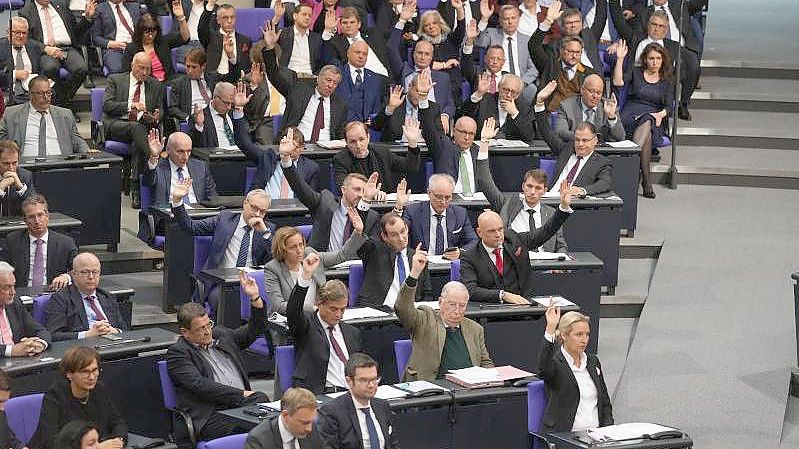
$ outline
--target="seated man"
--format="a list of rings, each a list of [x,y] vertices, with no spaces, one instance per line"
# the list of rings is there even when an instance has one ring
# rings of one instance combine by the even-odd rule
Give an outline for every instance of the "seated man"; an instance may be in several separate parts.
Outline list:
[[[188,178],[192,179],[192,185],[183,201],[189,204],[195,204],[217,195],[216,185],[207,163],[197,158],[191,158],[192,144],[191,139],[186,133],[176,132],[170,135],[166,145],[167,158],[161,159],[160,156],[163,149],[163,140],[158,138],[158,130],[151,130],[149,136],[150,151],[147,169],[144,174],[142,182],[153,189],[153,203],[158,204],[165,204],[169,203],[172,186]]]
[[[216,0],[212,0],[207,2],[204,10],[197,25],[199,41],[207,51],[209,77],[215,82],[224,81],[234,83],[238,81],[241,73],[250,71],[250,60],[247,53],[252,46],[251,40],[246,36],[235,31],[236,15],[235,7],[229,4],[216,5]]]
[[[604,86],[604,80],[600,75],[594,74],[587,76],[580,90],[580,95],[574,96],[562,101],[558,110],[555,126],[555,130],[561,139],[567,142],[572,140],[576,126],[584,122],[592,123],[597,130],[602,142],[621,141],[626,139],[624,126],[618,116],[617,102],[614,94],[607,100],[603,100]]]
[[[79,135],[73,112],[67,108],[51,105],[52,92],[49,79],[40,75],[32,79],[29,84],[30,96],[30,101],[8,107],[0,122],[0,139],[12,139],[22,148],[21,157],[44,157],[56,155],[66,155],[89,152],[88,143]]]
[[[31,172],[24,168],[19,167],[19,161],[20,151],[18,145],[12,140],[0,140],[0,216],[6,217],[22,215],[21,205],[24,200],[36,194],[33,182],[33,176]]]
[[[9,326],[8,332],[4,331],[0,334],[0,357],[30,357],[39,354],[49,347],[51,341],[51,335],[44,327],[33,319],[30,313],[25,307],[15,291],[16,280],[14,274],[14,268],[6,262],[0,261],[0,317],[8,322]]]
[[[211,103],[211,95],[214,85],[207,80],[207,57],[205,51],[201,48],[192,48],[186,52],[185,61],[186,71],[185,75],[180,75],[171,81],[172,89],[171,105],[167,109],[169,117],[182,121],[190,121],[196,108],[203,110]]]
[[[1,259],[8,261],[15,269],[17,276],[17,287],[25,286],[50,288],[58,290],[68,285],[71,281],[70,272],[73,266],[73,260],[78,253],[78,249],[73,238],[48,228],[49,220],[48,204],[44,196],[36,194],[29,197],[22,202],[22,213],[25,221],[26,229],[11,232],[6,236],[6,247]]]
[[[101,271],[101,265],[99,259],[89,252],[78,254],[74,259],[71,273],[73,284],[60,290],[53,294],[46,307],[46,327],[52,333],[54,341],[80,339],[125,331],[128,327],[121,315],[116,299],[104,290],[98,288]]]
[[[497,93],[489,93],[490,74],[481,74],[477,89],[461,107],[461,116],[472,117],[478,124],[477,133],[481,132],[481,125],[487,118],[492,117],[499,126],[498,138],[524,141],[531,144],[535,137],[535,130],[533,122],[529,115],[529,102],[523,101],[520,97],[522,89],[522,79],[512,74],[504,74],[498,84]]]
[[[269,417],[250,430],[244,445],[244,449],[273,449],[298,448],[331,449],[324,441],[316,426],[318,405],[315,394],[303,388],[289,388],[283,395],[280,402],[282,412]]]
[[[345,394],[325,403],[320,409],[319,427],[323,438],[331,447],[342,449],[360,449],[366,447],[378,449],[400,449],[400,444],[393,426],[393,415],[386,400],[375,397],[380,381],[378,367],[375,360],[363,353],[353,353],[345,365],[345,373],[349,394]]]
[[[566,2],[562,2],[558,11],[551,7],[552,15],[560,23],[561,37],[578,37],[582,40],[584,47],[579,59],[584,66],[593,68],[597,72],[602,73],[604,67],[598,50],[602,36],[608,20],[608,1],[589,1],[595,5],[593,22],[589,25],[580,10],[576,8],[563,10],[564,3],[574,3],[568,0]],[[555,40],[549,40],[554,46],[560,43]],[[584,7],[589,5],[583,1],[584,5],[579,5]],[[617,0],[617,4],[622,3]],[[542,26],[542,30],[547,31]]]
[[[371,146],[369,130],[363,122],[354,121],[346,124],[345,134],[347,149],[338,152],[333,158],[333,164],[337,185],[341,186],[347,175],[351,173],[359,173],[366,176],[374,172],[378,172],[383,192],[394,192],[399,181],[398,177],[409,174],[418,172],[420,165],[420,149],[416,146],[409,146],[407,156],[399,156],[388,148]],[[415,133],[419,134],[417,125]]]
[[[408,195],[397,193],[397,210],[403,210],[403,218],[407,222],[410,234],[410,247],[414,248],[421,243],[422,247],[427,249],[429,255],[441,255],[450,260],[459,259],[461,248],[468,249],[477,244],[477,238],[465,207],[451,204],[455,183],[454,179],[448,174],[436,173],[429,178],[427,194],[430,200],[412,203],[406,207]]]
[[[419,103],[421,99],[418,92],[417,86],[419,74],[414,74],[407,89],[407,95],[403,94],[404,88],[400,85],[395,85],[390,88],[385,107],[379,112],[374,121],[374,128],[382,131],[382,141],[392,143],[404,139],[406,143],[408,141],[404,137],[404,126],[408,119],[419,121],[420,117]],[[431,109],[430,116],[435,117],[441,116],[440,109],[437,103],[428,100],[428,109]]]
[[[124,53],[127,45],[131,44],[134,33],[134,28],[142,14],[140,4],[128,2],[121,0],[108,0],[97,5],[96,16],[91,28],[92,44],[102,50],[103,65],[107,67],[110,73],[118,73],[122,72]]]
[[[555,171],[558,175],[550,189],[556,193],[565,180],[572,195],[582,196],[606,193],[613,190],[613,164],[609,158],[596,152],[595,148],[598,143],[596,129],[592,123],[584,122],[575,127],[573,142],[565,142],[552,131],[550,115],[544,108],[545,101],[557,87],[552,81],[537,94],[537,101],[534,107],[538,130],[554,154],[558,155],[558,160]]]
[[[193,147],[217,147],[227,149],[237,149],[233,132],[232,119],[230,113],[233,109],[236,86],[227,82],[218,82],[213,89],[213,97],[209,104],[204,109],[200,109],[198,105],[194,106],[193,114],[194,124],[191,130],[191,139]]]
[[[181,336],[167,351],[166,359],[169,375],[175,387],[179,407],[192,418],[196,440],[209,440],[228,435],[236,430],[236,426],[216,411],[270,401],[266,394],[252,390],[241,353],[265,332],[266,308],[254,279],[240,271],[240,285],[251,302],[251,320],[237,329],[214,327],[203,306],[194,302],[184,303],[178,311],[177,317]],[[186,426],[176,426],[176,440],[181,448],[193,447],[186,432]]]
[[[408,62],[403,70],[402,83],[407,90],[415,74],[420,73],[426,69],[430,69],[430,76],[433,82],[425,87],[424,93],[427,93],[427,99],[436,102],[440,107],[440,115],[439,120],[445,133],[449,134],[450,128],[450,118],[455,116],[455,104],[452,94],[451,84],[449,74],[443,71],[432,70],[434,47],[430,42],[421,39],[416,43],[412,57],[412,61]]]
[[[316,312],[304,312],[303,307],[309,286],[313,283],[312,277],[321,260],[319,254],[311,253],[302,262],[300,276],[288,302],[287,315],[290,336],[294,337],[296,366],[292,378],[293,385],[307,389],[317,394],[347,391],[344,368],[350,354],[360,352],[363,346],[361,334],[356,327],[341,321],[348,302],[348,290],[340,280],[329,280],[317,291]]]
[[[335,91],[348,103],[347,116],[347,121],[360,121],[365,122],[370,120],[379,113],[383,100],[386,88],[385,78],[379,75],[366,67],[369,51],[369,45],[364,41],[357,41],[348,46],[346,62],[341,64],[342,80]]]
[[[431,380],[442,378],[450,370],[475,366],[488,367],[494,366],[485,344],[484,329],[480,324],[464,316],[470,297],[469,289],[460,282],[451,281],[444,285],[438,301],[440,309],[438,313],[428,306],[415,307],[414,300],[419,277],[427,265],[426,251],[417,250],[413,257],[412,268],[400,291],[395,310],[400,323],[411,333],[413,349],[403,377],[404,381]]]
[[[0,39],[0,87],[9,94],[8,105],[12,105],[26,102],[30,99],[28,91],[29,87],[25,80],[41,72],[40,61],[44,52],[44,47],[41,43],[28,38],[28,21],[23,17],[16,16],[11,18],[11,23],[8,30],[9,36]]]

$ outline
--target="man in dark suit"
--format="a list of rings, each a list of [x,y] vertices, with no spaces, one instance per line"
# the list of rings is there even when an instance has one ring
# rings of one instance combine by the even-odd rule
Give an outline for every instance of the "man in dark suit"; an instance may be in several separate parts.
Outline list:
[[[363,41],[357,41],[348,46],[346,64],[341,64],[342,80],[338,85],[336,91],[348,103],[347,114],[347,121],[358,121],[365,122],[369,121],[378,114],[381,108],[386,88],[385,78],[365,67],[369,50],[368,44]]]
[[[18,145],[13,140],[0,140],[0,216],[18,216],[22,214],[21,203],[27,198],[36,194],[35,188],[33,182],[33,176],[31,172],[24,168],[19,167],[19,161],[20,151]]]
[[[92,44],[102,50],[103,64],[108,68],[110,73],[118,73],[122,72],[124,53],[127,45],[131,44],[135,27],[141,15],[140,4],[128,2],[121,0],[109,0],[98,4],[96,11],[96,16],[91,28]]]
[[[302,262],[300,275],[288,302],[287,309],[287,317],[290,335],[294,338],[296,366],[292,378],[293,386],[305,388],[317,394],[346,391],[346,385],[344,367],[349,355],[361,351],[363,344],[360,331],[355,327],[342,321],[343,313],[347,307],[348,297],[347,289],[340,280],[329,280],[317,290],[316,312],[303,312],[303,305],[314,273],[319,265],[321,258],[317,253],[310,253]]]
[[[248,37],[235,31],[236,11],[232,5],[228,4],[216,6],[216,1],[209,1],[199,21],[198,28],[198,36],[200,42],[207,52],[209,77],[215,81],[226,81],[234,83],[238,81],[242,71],[249,72],[251,65],[249,54],[252,43]]]
[[[346,100],[336,93],[336,89],[342,78],[341,72],[336,66],[328,65],[320,69],[314,86],[306,82],[299,82],[296,73],[289,68],[277,66],[275,48],[278,38],[271,23],[267,23],[264,35],[265,46],[263,52],[264,65],[268,79],[286,100],[286,105],[279,135],[284,135],[286,128],[291,127],[299,128],[308,142],[326,141],[344,139],[344,126],[346,122],[347,106]],[[301,5],[297,10],[305,11],[310,9]],[[285,54],[285,49],[281,46],[281,51]]]
[[[181,337],[168,349],[166,358],[169,375],[175,386],[179,408],[189,415],[192,421],[196,439],[206,441],[227,435],[237,430],[236,425],[216,411],[269,401],[267,395],[262,392],[252,390],[240,351],[244,350],[265,332],[266,308],[255,281],[240,271],[240,285],[251,302],[251,320],[237,329],[215,327],[201,304],[190,302],[183,304],[177,314]],[[195,447],[189,441],[185,426],[175,428],[177,444],[182,448]]]
[[[28,87],[25,81],[33,74],[40,73],[40,62],[45,49],[41,43],[28,38],[28,23],[24,17],[12,17],[9,29],[9,37],[0,39],[0,86],[4,91],[9,93],[8,105],[23,103],[29,100]]]
[[[586,67],[590,65],[597,73],[602,73],[604,66],[600,57],[598,49],[598,45],[606,24],[608,16],[608,2],[606,1],[592,1],[595,5],[595,14],[593,22],[590,28],[586,23],[579,9],[566,9],[560,11],[559,23],[562,37],[573,36],[580,37],[583,43],[583,51],[580,58],[584,63],[587,59]],[[557,48],[559,41],[550,41],[550,48]]]
[[[146,53],[140,52],[134,56],[131,66],[131,72],[111,75],[107,79],[107,86],[104,94],[103,111],[103,125],[108,139],[131,143],[131,179],[132,191],[131,196],[134,209],[139,207],[138,175],[143,169],[143,162],[149,153],[148,130],[158,126],[161,120],[161,109],[164,104],[165,87],[151,76],[151,59]]]
[[[183,201],[189,204],[197,204],[208,199],[209,197],[218,195],[215,183],[207,162],[191,157],[192,143],[188,135],[181,132],[175,132],[170,135],[166,145],[167,158],[160,160],[160,155],[163,149],[163,141],[158,138],[157,130],[151,130],[149,137],[150,149],[150,156],[148,160],[148,166],[143,177],[143,184],[154,189],[152,201],[156,204],[168,204],[173,183],[177,184],[187,178],[192,178],[192,185]]]
[[[125,331],[128,327],[120,312],[116,299],[103,289],[98,288],[101,272],[101,265],[99,259],[91,253],[81,253],[74,258],[71,274],[73,283],[69,286],[54,293],[46,306],[45,323],[47,329],[53,334],[53,341],[80,339]]]
[[[385,107],[381,110],[375,118],[373,126],[376,129],[382,130],[382,141],[390,143],[403,139],[404,134],[403,129],[406,123],[406,119],[411,119],[419,121],[420,117],[419,103],[420,99],[417,88],[418,78],[418,74],[415,73],[407,89],[407,95],[403,94],[404,90],[401,84],[390,87]],[[431,117],[440,117],[440,108],[437,103],[428,100]]]
[[[345,130],[345,136],[347,149],[339,152],[333,157],[333,164],[337,185],[341,186],[347,175],[351,173],[359,173],[367,176],[374,172],[378,172],[383,192],[394,192],[399,181],[399,177],[412,173],[418,172],[421,163],[420,151],[417,146],[409,146],[407,156],[399,156],[387,148],[370,146],[370,136],[368,128],[363,122],[355,121],[347,123]],[[417,123],[415,133],[419,132]]]
[[[367,441],[371,449],[399,449],[400,445],[393,427],[393,417],[386,400],[375,397],[380,380],[376,361],[366,354],[353,353],[345,365],[345,375],[349,393],[338,397],[324,404],[320,409],[320,432],[324,440],[334,449],[363,449]]]
[[[617,101],[614,93],[608,100],[602,99],[604,91],[604,82],[601,76],[596,74],[587,76],[582,86],[580,95],[574,96],[562,101],[558,110],[555,129],[559,137],[565,141],[571,141],[577,125],[589,120],[597,129],[602,142],[609,142],[625,140],[625,130],[618,116]]]
[[[168,116],[179,121],[189,121],[197,106],[201,110],[206,108],[211,101],[211,95],[213,91],[214,85],[208,82],[206,75],[207,63],[207,57],[205,51],[201,48],[192,48],[186,52],[185,61],[186,73],[177,77],[171,82],[172,88],[172,94],[171,105],[167,107]]]
[[[407,90],[414,75],[421,73],[426,69],[430,69],[430,75],[433,83],[431,88],[425,91],[428,99],[436,102],[440,106],[441,114],[439,119],[445,132],[449,134],[450,120],[455,114],[455,105],[452,93],[450,78],[447,72],[432,70],[432,65],[434,49],[432,44],[425,40],[419,40],[414,47],[412,62],[404,67],[402,74],[402,83]]]
[[[294,192],[297,198],[309,209],[313,222],[313,228],[309,240],[309,246],[319,251],[335,251],[341,248],[349,237],[352,231],[352,224],[347,213],[348,208],[358,208],[359,212],[366,211],[362,217],[364,224],[364,234],[369,235],[376,225],[381,215],[361,202],[365,187],[369,184],[371,189],[376,190],[378,174],[374,172],[369,179],[358,173],[353,173],[346,176],[342,184],[340,197],[336,197],[333,193],[326,189],[319,191],[313,189],[297,174],[297,168],[291,157],[291,148],[287,145],[280,145],[281,167],[290,187]],[[293,133],[290,128],[288,134],[282,139],[290,142],[293,138]]]
[[[227,82],[219,82],[214,86],[213,97],[208,106],[202,109],[195,105],[193,115],[194,123],[191,130],[191,139],[193,147],[218,147],[228,149],[236,149],[235,140],[230,112],[233,108],[236,87],[232,84]]]
[[[529,105],[522,100],[521,96],[523,84],[521,78],[512,74],[504,74],[498,84],[497,93],[489,93],[490,79],[488,74],[481,74],[477,89],[461,107],[461,115],[475,118],[477,125],[477,133],[481,133],[482,125],[487,118],[492,117],[499,126],[498,138],[521,140],[531,144],[535,137],[535,129],[529,114]]]
[[[281,412],[266,419],[259,424],[248,433],[244,446],[245,449],[283,449],[287,448],[332,449],[325,442],[316,427],[318,406],[316,396],[310,391],[304,388],[289,388],[283,395],[280,402]]]
[[[72,280],[68,273],[72,270],[73,260],[78,253],[77,247],[73,238],[55,231],[48,229],[49,219],[49,212],[46,200],[42,195],[37,194],[28,197],[22,204],[22,212],[27,229],[10,232],[6,238],[6,246],[2,259],[8,261],[15,269],[17,280],[17,286],[42,287],[51,286],[55,291],[67,286]],[[32,262],[30,254],[35,254]]]
[[[295,7],[292,15],[293,19],[293,27],[280,29],[279,38],[275,41],[280,48],[280,54],[279,67],[292,71],[295,76],[299,74],[305,75],[318,74],[323,65],[322,48],[322,39],[320,34],[309,29],[311,24],[312,6],[307,4],[300,3]]]
[[[554,178],[550,189],[557,192],[564,180],[568,184],[570,193],[576,196],[596,195],[608,192],[613,190],[613,163],[609,158],[594,151],[599,141],[593,123],[584,122],[576,126],[572,142],[564,142],[551,128],[551,116],[544,108],[544,102],[556,87],[552,82],[537,93],[537,101],[534,107],[536,116],[537,127],[543,138],[550,147],[553,153],[558,155]]]
[[[407,194],[401,195],[399,189],[397,195],[397,208],[403,211],[403,217],[408,225],[410,236],[410,247],[415,248],[420,242],[430,255],[441,255],[451,260],[460,258],[461,248],[469,249],[477,243],[477,238],[465,208],[451,204],[455,183],[454,179],[449,174],[435,173],[428,180],[428,192],[429,201],[425,201],[413,203],[406,207],[404,205],[407,200]]]
[[[51,342],[51,335],[43,326],[35,321],[15,292],[16,281],[14,274],[14,268],[6,262],[0,261],[0,357],[32,357],[47,349]]]
[[[44,55],[41,60],[41,67],[42,73],[55,82],[56,100],[60,106],[70,107],[74,96],[83,81],[88,71],[87,64],[77,46],[77,39],[89,30],[95,15],[97,0],[87,0],[84,15],[79,22],[68,8],[66,2],[45,0],[34,0],[26,3],[24,7],[19,10],[18,15],[25,18],[28,22],[29,28],[29,37],[44,45]],[[59,75],[59,71],[62,67],[71,73],[67,79],[62,81]],[[49,26],[47,19],[41,19],[49,15]]]

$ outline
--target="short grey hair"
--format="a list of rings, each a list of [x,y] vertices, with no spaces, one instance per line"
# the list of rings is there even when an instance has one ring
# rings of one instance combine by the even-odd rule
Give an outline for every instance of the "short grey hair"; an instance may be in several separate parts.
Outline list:
[[[0,261],[0,274],[13,274],[15,270],[13,266],[12,266],[8,263],[4,261]]]
[[[271,206],[271,198],[269,194],[266,190],[262,189],[254,189],[250,191],[249,191],[244,199],[249,200],[256,198],[254,197],[259,197],[266,198],[266,199],[270,204]]]
[[[235,92],[236,87],[232,84],[228,82],[220,82],[215,85],[213,92],[213,97],[219,97],[224,94],[230,92]]]
[[[456,182],[452,176],[448,174],[444,173],[436,173],[431,175],[428,181],[428,192],[434,184],[445,183],[449,184],[452,189],[455,189]]]
[[[11,22],[14,23],[19,23],[23,24],[26,28],[29,28],[29,24],[26,18],[19,16],[15,16],[11,18]]]
[[[335,75],[342,76],[342,72],[341,71],[337,66],[330,64],[324,66],[319,70],[318,77],[324,76],[322,75],[327,72],[331,72]]]
[[[466,293],[468,298],[469,293],[468,290],[464,284],[458,281],[448,281],[443,287],[440,296],[442,299],[448,297],[452,293],[456,291],[461,291]]]

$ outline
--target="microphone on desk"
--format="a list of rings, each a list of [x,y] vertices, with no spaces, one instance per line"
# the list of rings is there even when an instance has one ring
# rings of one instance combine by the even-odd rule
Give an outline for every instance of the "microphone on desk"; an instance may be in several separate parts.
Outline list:
[[[95,349],[99,350],[121,345],[123,344],[132,343],[143,342],[147,342],[151,341],[151,337],[149,336],[142,337],[133,339],[125,339],[105,344],[97,345],[94,346]]]

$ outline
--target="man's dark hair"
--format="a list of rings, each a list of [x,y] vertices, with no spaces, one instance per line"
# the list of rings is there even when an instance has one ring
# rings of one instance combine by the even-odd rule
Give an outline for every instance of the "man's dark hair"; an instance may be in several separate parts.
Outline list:
[[[362,353],[353,353],[347,361],[345,365],[345,376],[354,379],[355,374],[358,368],[364,368],[377,367],[377,363],[373,358],[366,354]]]
[[[182,305],[179,310],[177,316],[178,326],[184,329],[191,330],[192,319],[204,316],[208,313],[201,304],[193,302],[189,302]]]

